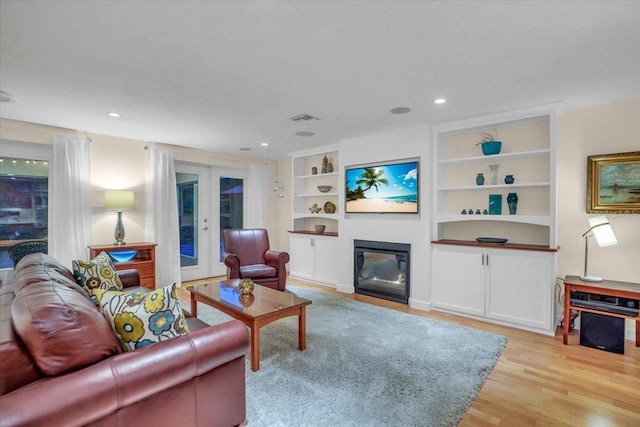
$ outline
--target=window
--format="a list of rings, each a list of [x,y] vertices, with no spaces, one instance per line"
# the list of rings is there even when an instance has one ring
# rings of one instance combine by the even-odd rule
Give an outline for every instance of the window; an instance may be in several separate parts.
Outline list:
[[[239,229],[243,228],[243,196],[244,192],[243,185],[243,179],[226,177],[220,177],[220,262],[224,257],[223,231],[226,229]]]
[[[8,254],[9,249],[17,242],[23,240],[44,239],[48,237],[49,161],[33,158],[7,157],[0,157],[0,268],[13,268],[13,263]]]

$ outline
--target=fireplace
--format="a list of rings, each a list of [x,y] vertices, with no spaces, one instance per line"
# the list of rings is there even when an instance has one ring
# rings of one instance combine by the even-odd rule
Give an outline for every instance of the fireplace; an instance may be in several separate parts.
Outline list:
[[[355,292],[361,294],[408,304],[410,285],[410,244],[359,240],[354,240],[354,274]]]

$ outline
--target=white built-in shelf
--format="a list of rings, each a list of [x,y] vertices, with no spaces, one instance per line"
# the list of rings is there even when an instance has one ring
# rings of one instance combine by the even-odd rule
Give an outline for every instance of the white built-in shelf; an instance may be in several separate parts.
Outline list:
[[[325,193],[317,192],[318,193],[300,194],[294,194],[293,197],[303,197],[301,198],[310,197],[315,197],[334,196],[338,196],[338,192],[329,192]]]
[[[518,188],[548,187],[551,184],[548,182],[534,182],[532,183],[523,183],[519,184],[515,183],[513,184],[479,185],[458,186],[450,187],[438,187],[438,191],[448,191],[471,190],[475,191],[478,190],[489,190],[487,191],[496,190]]]
[[[451,215],[438,215],[436,218],[437,223],[445,223],[477,221],[487,221],[506,222],[530,224],[546,226],[550,226],[552,217],[544,215],[506,215],[470,214],[453,214]]]
[[[539,150],[525,151],[520,152],[481,156],[477,156],[461,158],[446,159],[438,160],[438,165],[468,164],[473,163],[495,163],[506,160],[510,160],[531,158],[549,156],[550,152],[550,149],[543,149]]]
[[[314,179],[318,178],[327,177],[338,176],[338,172],[332,172],[330,173],[320,173],[316,174],[302,175],[294,176],[294,179]]]
[[[337,218],[337,214],[332,214],[320,213],[316,214],[306,213],[293,213],[293,219],[306,218],[320,218],[336,220]]]

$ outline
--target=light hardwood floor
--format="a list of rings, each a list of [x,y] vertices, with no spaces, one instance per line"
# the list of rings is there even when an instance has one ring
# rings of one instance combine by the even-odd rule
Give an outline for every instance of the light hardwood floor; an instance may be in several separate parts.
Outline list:
[[[506,336],[508,340],[507,346],[460,425],[464,427],[475,426],[617,426],[640,427],[640,348],[636,347],[633,341],[626,340],[625,354],[621,355],[581,346],[576,335],[570,337],[570,346],[562,345],[562,331],[552,337],[433,311],[428,312],[412,309],[405,305],[360,295],[339,293],[333,289],[289,278],[287,283],[294,285],[353,299],[420,316],[449,322]],[[185,282],[179,293],[183,307],[189,308],[189,292],[185,290],[186,286],[204,281]]]

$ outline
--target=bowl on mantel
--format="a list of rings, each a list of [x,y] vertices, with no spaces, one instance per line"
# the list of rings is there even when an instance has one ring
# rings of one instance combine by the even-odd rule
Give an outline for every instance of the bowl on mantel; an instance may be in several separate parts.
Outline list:
[[[325,193],[329,192],[332,188],[332,186],[330,185],[318,185],[317,187],[320,192]]]

